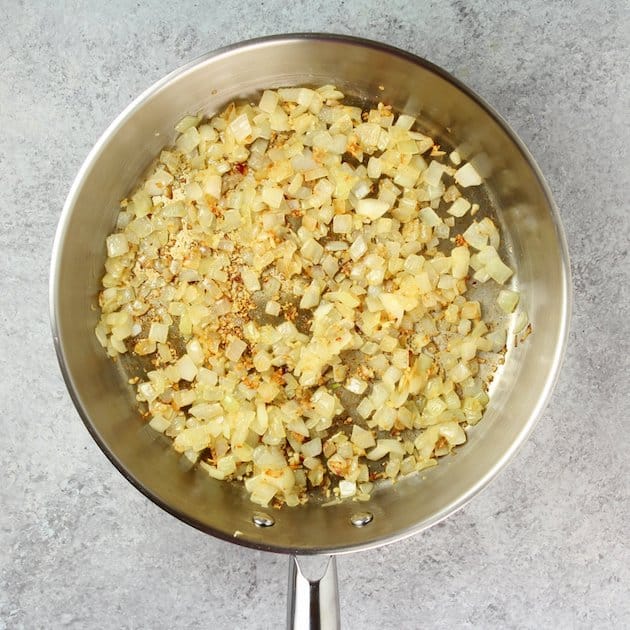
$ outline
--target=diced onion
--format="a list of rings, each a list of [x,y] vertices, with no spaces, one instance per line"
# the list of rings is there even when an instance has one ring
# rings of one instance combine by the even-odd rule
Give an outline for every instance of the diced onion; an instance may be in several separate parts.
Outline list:
[[[390,208],[389,204],[384,201],[377,199],[368,198],[364,199],[360,199],[357,204],[356,210],[358,214],[372,220],[377,219],[385,214]]]
[[[454,177],[456,183],[463,187],[477,186],[482,184],[482,180],[470,161],[462,166],[455,172]]]
[[[352,430],[351,440],[353,444],[360,448],[365,449],[371,448],[376,445],[376,442],[373,435],[371,431],[364,429],[355,423]]]
[[[311,238],[305,242],[300,251],[303,257],[310,261],[314,263],[318,263],[321,259],[324,251],[324,249],[315,239]]]
[[[269,90],[265,90],[263,94],[259,103],[259,109],[264,112],[270,114],[274,112],[278,103],[279,98],[277,93]]]
[[[333,220],[333,224],[332,231],[335,233],[347,233],[351,232],[353,224],[352,216],[349,214],[343,214],[341,215],[336,215]]]
[[[100,317],[95,330],[98,342],[112,358],[128,352],[152,367],[140,378],[131,381],[151,427],[169,438],[187,466],[197,465],[215,480],[241,480],[252,501],[262,506],[296,506],[307,501],[310,488],[318,488],[340,500],[368,501],[377,479],[394,480],[431,466],[466,440],[465,426],[479,423],[487,405],[492,356],[505,353],[508,321],[490,322],[493,309],[468,295],[469,284],[489,282],[480,295],[495,291],[498,308],[506,314],[516,311],[519,293],[501,287],[514,273],[501,259],[501,235],[497,225],[461,191],[483,183],[477,170],[461,158],[471,150],[445,151],[419,129],[414,117],[381,104],[367,112],[343,102],[343,94],[329,84],[318,88],[292,87],[263,91],[258,101],[234,103],[209,120],[187,115],[178,122],[176,142],[162,150],[144,180],[123,200],[113,233],[106,238],[107,258],[99,297]],[[509,319],[521,343],[529,333],[527,314],[522,310]]]
[[[197,374],[197,367],[194,362],[188,354],[184,354],[175,364],[175,369],[177,370],[180,379],[188,381],[193,381]]]
[[[452,265],[452,274],[454,278],[459,279],[467,277],[470,258],[470,254],[468,248],[464,246],[460,246],[455,248],[451,251]]]
[[[429,227],[435,227],[441,224],[442,221],[435,211],[431,207],[426,207],[421,209],[419,214],[422,222]]]
[[[266,303],[265,309],[265,313],[273,316],[277,316],[280,314],[281,308],[280,304],[275,301],[271,300]]]
[[[153,429],[161,433],[164,433],[171,423],[171,421],[159,415],[154,415],[149,423],[149,424]]]
[[[374,449],[367,454],[367,459],[374,461],[381,459],[390,453],[395,453],[403,456],[405,452],[401,442],[393,439],[379,439]]]
[[[121,256],[125,254],[129,251],[129,247],[128,243],[127,238],[124,234],[113,234],[108,236],[106,241],[107,247],[107,252],[109,257],[116,257]]]
[[[162,343],[166,343],[168,336],[169,326],[165,324],[155,322],[151,324],[148,336],[149,340]]]
[[[226,358],[234,362],[238,361],[247,347],[247,344],[240,339],[236,338],[231,340],[226,349],[225,354]]]
[[[247,115],[244,113],[237,117],[230,123],[229,127],[237,141],[243,143],[252,132],[252,129]]]
[[[471,203],[462,197],[460,197],[455,200],[447,211],[451,215],[457,217],[463,217],[468,211],[471,207]]]
[[[189,129],[197,126],[201,119],[199,116],[184,116],[175,126],[175,130],[180,133],[184,133]]]
[[[521,311],[517,313],[514,325],[514,334],[518,334],[523,331],[528,324],[529,320],[527,313],[525,311]]]
[[[514,311],[519,301],[520,296],[518,292],[509,290],[508,289],[504,289],[499,292],[497,299],[497,303],[503,312],[508,314]]]
[[[339,485],[340,494],[341,498],[346,498],[354,496],[356,493],[356,482],[352,481],[342,480]]]

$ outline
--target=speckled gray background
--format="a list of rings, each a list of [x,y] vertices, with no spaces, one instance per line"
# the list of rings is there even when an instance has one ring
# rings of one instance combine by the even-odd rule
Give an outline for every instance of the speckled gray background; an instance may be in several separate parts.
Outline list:
[[[141,496],[108,464],[81,424],[62,383],[50,339],[47,309],[47,280],[51,242],[64,197],[91,144],[130,99],[174,67],[210,49],[250,37],[278,32],[328,30],[376,38],[428,57],[470,85],[501,112],[529,146],[544,171],[564,219],[572,257],[575,287],[575,309],[567,360],[553,400],[532,437],[510,468],[470,505],[429,532],[393,546],[340,559],[343,621],[346,628],[630,628],[628,409],[630,267],[628,263],[629,203],[630,26],[628,2],[389,2],[268,0],[257,2],[61,2],[50,0],[26,4],[4,0],[0,5],[0,310],[0,628],[277,628],[283,626],[286,559],[218,542],[176,521]]]

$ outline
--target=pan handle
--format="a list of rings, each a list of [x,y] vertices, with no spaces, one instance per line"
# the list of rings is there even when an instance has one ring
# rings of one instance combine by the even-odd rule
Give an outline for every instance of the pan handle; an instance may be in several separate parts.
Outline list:
[[[334,556],[317,556],[301,557],[291,556],[289,563],[288,608],[287,626],[288,630],[340,630],[340,617],[336,560]]]

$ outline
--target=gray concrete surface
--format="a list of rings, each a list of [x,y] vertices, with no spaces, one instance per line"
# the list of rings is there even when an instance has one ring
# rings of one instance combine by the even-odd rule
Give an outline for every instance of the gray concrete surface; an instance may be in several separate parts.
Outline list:
[[[267,0],[256,2],[16,2],[6,0],[0,4],[0,364],[0,628],[154,629],[169,628],[279,628],[284,620],[286,559],[218,542],[175,520],[142,497],[105,460],[81,424],[62,383],[50,339],[47,306],[47,282],[51,242],[65,195],[80,164],[99,134],[130,99],[174,67],[208,50],[249,37],[279,32],[327,30],[375,38],[423,55],[452,72],[491,102],[525,140],[544,171],[563,217],[571,250],[575,287],[575,307],[567,361],[551,404],[530,440],[507,471],[467,507],[428,533],[389,547],[340,559],[342,614],[345,628],[630,628],[628,409],[630,267],[628,263],[629,203],[630,23],[628,2],[390,2]]]

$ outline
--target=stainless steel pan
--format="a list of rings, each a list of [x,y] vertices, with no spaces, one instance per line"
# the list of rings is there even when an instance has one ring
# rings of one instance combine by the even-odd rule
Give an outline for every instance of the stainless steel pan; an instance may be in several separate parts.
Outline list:
[[[570,283],[567,250],[561,224],[547,188],[530,154],[498,115],[474,93],[439,68],[408,53],[373,42],[346,37],[307,34],[264,38],[225,48],[205,56],[168,75],[135,100],[107,129],[87,158],[75,180],[62,213],[54,245],[50,288],[52,327],[60,365],[74,403],[94,439],[119,471],[148,497],[176,517],[212,535],[242,545],[302,557],[291,561],[289,623],[294,627],[337,627],[339,621],[334,556],[399,540],[434,525],[466,503],[502,469],[528,436],[548,399],[557,375],[566,341],[570,306]],[[533,334],[517,348],[509,351],[492,384],[491,401],[482,422],[474,428],[465,447],[422,476],[408,477],[391,486],[378,489],[368,504],[346,502],[324,508],[315,502],[296,508],[261,512],[238,486],[215,481],[196,469],[186,469],[168,443],[143,426],[122,364],[109,361],[95,337],[97,295],[105,257],[104,239],[114,226],[119,203],[162,147],[174,139],[173,126],[183,114],[201,111],[212,115],[230,100],[252,97],[264,87],[334,83],[350,96],[369,105],[381,98],[398,110],[418,116],[423,126],[447,146],[456,146],[486,177],[484,208],[501,225],[506,244],[503,253],[515,268],[522,302],[533,324]],[[306,555],[333,555],[333,559],[313,558],[307,563]]]

